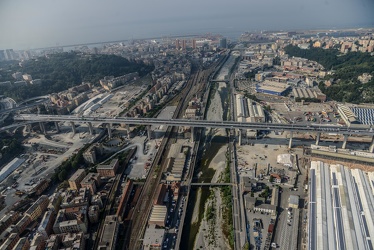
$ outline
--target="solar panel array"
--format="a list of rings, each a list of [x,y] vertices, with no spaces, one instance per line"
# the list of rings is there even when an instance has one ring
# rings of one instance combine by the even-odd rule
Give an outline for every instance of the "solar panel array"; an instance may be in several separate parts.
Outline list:
[[[364,108],[352,107],[351,109],[352,111],[361,123],[367,125],[374,125],[374,109]]]

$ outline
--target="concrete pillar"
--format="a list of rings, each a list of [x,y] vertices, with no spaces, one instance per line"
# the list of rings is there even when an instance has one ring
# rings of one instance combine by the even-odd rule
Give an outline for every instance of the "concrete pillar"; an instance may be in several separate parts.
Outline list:
[[[47,134],[46,131],[45,127],[43,122],[39,122],[40,129],[43,134],[46,135]]]
[[[316,141],[315,145],[319,145],[320,140],[320,136],[321,134],[322,133],[318,132],[316,137]]]
[[[76,130],[74,122],[70,122],[72,127],[73,134],[76,134]]]
[[[57,121],[55,123],[56,132],[59,133],[60,131],[59,125]]]
[[[130,125],[126,124],[124,126],[128,136],[130,135],[130,131],[131,133],[130,129]],[[129,137],[129,138],[130,138],[131,137]]]
[[[289,144],[288,148],[291,149],[292,147],[293,132],[293,131],[290,132]]]
[[[242,144],[242,138],[243,140],[242,135],[242,129],[240,129],[238,130],[239,134],[239,142],[238,143],[240,147]]]
[[[90,122],[88,122],[88,127],[90,135],[93,135],[93,130],[92,123]]]
[[[348,139],[348,135],[346,134],[344,134],[343,145],[342,144],[342,149],[346,149],[346,147]]]
[[[195,140],[195,128],[193,127],[191,127],[191,142],[194,142]]]
[[[370,153],[374,153],[374,137],[373,135],[372,140],[369,147],[369,151]]]
[[[26,130],[29,134],[31,132],[31,128],[32,128],[31,124],[27,124],[26,126]]]
[[[113,138],[112,137],[111,125],[109,122],[107,125],[108,135],[109,139]]]
[[[147,135],[149,140],[153,139],[152,138],[152,134],[151,125],[147,125]]]

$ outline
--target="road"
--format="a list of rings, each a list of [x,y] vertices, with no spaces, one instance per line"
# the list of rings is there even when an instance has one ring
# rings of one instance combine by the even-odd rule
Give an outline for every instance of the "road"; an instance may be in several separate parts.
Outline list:
[[[26,114],[24,115],[19,115],[14,117],[14,120],[20,121],[24,124],[26,121],[30,123],[41,122],[50,122],[54,121],[63,122],[86,123],[97,124],[107,123],[124,124],[129,125],[133,124],[138,125],[163,125],[167,124],[170,126],[180,126],[201,127],[241,129],[272,131],[285,131],[300,132],[319,133],[317,132],[326,133],[331,133],[349,135],[360,135],[373,136],[374,132],[371,128],[361,127],[352,129],[348,127],[335,125],[313,124],[306,125],[290,124],[264,123],[254,123],[231,121],[214,121],[198,120],[176,119],[141,118],[121,117],[114,118],[102,117],[80,117],[68,115],[44,115]],[[10,128],[19,126],[17,123],[9,126],[0,128],[0,131],[6,130]]]
[[[31,108],[38,106],[47,102],[49,102],[49,97],[45,96],[41,97],[38,97],[27,100],[22,103],[25,103],[29,101],[36,100],[40,100],[36,102],[35,103],[23,105],[10,109],[1,110],[0,113],[0,115],[3,114],[9,113]]]

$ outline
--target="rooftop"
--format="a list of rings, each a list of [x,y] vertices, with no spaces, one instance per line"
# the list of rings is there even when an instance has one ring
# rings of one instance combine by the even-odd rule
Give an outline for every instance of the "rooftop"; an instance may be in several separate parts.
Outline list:
[[[155,225],[151,225],[146,229],[144,237],[143,244],[145,248],[143,249],[150,249],[151,246],[157,247],[155,246],[161,246],[162,243],[164,238],[165,230],[166,229],[159,229],[155,228]]]
[[[69,179],[69,181],[74,181],[78,179],[85,171],[84,169],[78,169]]]

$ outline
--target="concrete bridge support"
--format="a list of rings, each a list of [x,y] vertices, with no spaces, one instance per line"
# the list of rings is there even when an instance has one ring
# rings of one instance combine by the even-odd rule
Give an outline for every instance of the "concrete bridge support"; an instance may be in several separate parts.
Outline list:
[[[76,134],[76,128],[74,122],[70,122],[70,123],[72,127],[73,134]]]
[[[58,123],[56,120],[55,124],[56,132],[59,133],[60,133],[60,128]]]
[[[43,134],[46,135],[47,133],[43,122],[39,122],[40,129]]]
[[[291,149],[292,147],[293,132],[294,131],[290,131],[289,145],[288,148]]]
[[[152,138],[152,134],[151,125],[147,125],[147,135],[149,140],[153,139]]]
[[[369,151],[370,153],[374,153],[374,136],[373,136],[369,147]]]
[[[91,122],[88,122],[88,124],[89,134],[92,135],[94,134],[93,127]]]
[[[113,138],[112,137],[111,125],[109,122],[107,125],[108,135],[109,139]]]
[[[346,134],[344,134],[343,145],[342,144],[342,149],[346,149],[346,147],[348,139],[348,135]]]
[[[194,142],[195,140],[195,128],[193,127],[191,127],[191,142]]]
[[[32,125],[31,124],[27,124],[26,126],[26,130],[29,134],[30,133],[32,129]]]
[[[322,133],[318,132],[316,137],[316,141],[315,145],[319,145],[320,140],[320,136],[321,134]]]
[[[238,131],[239,133],[238,138],[239,136],[238,141],[239,146],[243,145],[242,144],[242,138],[243,140],[242,135],[242,131],[243,133],[242,129],[239,129]]]

